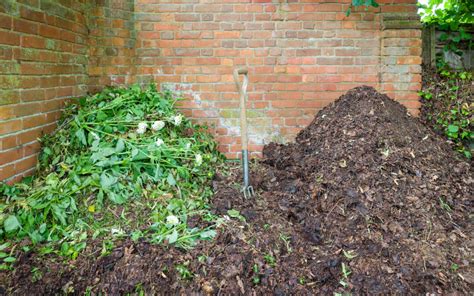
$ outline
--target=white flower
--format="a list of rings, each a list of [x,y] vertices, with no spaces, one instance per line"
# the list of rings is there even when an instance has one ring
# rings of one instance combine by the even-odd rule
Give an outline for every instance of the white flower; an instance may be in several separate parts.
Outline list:
[[[179,224],[179,220],[176,216],[172,215],[168,215],[166,219],[166,223],[172,225],[177,225]]]
[[[202,163],[202,159],[203,161],[201,154],[196,154],[195,157],[195,161],[198,166],[200,166]]]
[[[183,118],[184,117],[180,114],[177,115],[173,117],[173,122],[175,126],[179,126],[181,123]]]
[[[162,139],[158,138],[155,143],[157,144],[155,145],[159,147],[164,144],[164,141]]]
[[[152,124],[151,128],[155,131],[158,131],[162,129],[165,125],[165,122],[161,121],[156,121]]]
[[[189,143],[186,143],[185,148],[187,150],[189,150],[191,147],[191,143],[187,142]]]
[[[147,123],[145,122],[140,122],[138,125],[138,127],[136,131],[139,134],[144,134],[146,131],[148,127]]]
[[[140,122],[138,125],[138,129],[141,129],[146,131],[147,127],[148,129],[148,124],[145,122]]]

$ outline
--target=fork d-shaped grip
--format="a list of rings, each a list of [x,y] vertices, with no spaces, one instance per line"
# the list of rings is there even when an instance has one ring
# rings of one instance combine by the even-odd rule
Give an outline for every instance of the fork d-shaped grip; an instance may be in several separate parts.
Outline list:
[[[240,75],[247,75],[248,73],[248,69],[246,68],[239,68],[241,69],[237,69],[237,73]]]

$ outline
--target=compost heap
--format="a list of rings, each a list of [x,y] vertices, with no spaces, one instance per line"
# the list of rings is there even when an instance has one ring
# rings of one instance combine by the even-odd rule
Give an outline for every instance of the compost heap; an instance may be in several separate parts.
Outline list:
[[[358,258],[352,269],[351,283],[357,287],[372,282],[372,292],[390,291],[404,293],[418,291],[416,285],[453,285],[457,280],[451,276],[451,265],[456,262],[461,266],[463,261],[472,259],[472,234],[472,219],[474,179],[470,164],[461,160],[450,147],[417,120],[409,116],[403,106],[369,87],[361,87],[352,90],[318,114],[310,125],[298,134],[296,143],[287,145],[270,144],[264,148],[265,163],[269,166],[262,185],[267,190],[264,195],[276,201],[277,210],[286,212],[289,219],[300,225],[309,242],[322,248],[327,252],[335,252],[339,249],[356,250]]]
[[[472,254],[472,217],[474,181],[472,167],[446,143],[417,120],[409,115],[405,107],[370,87],[363,86],[353,89],[317,114],[311,124],[297,135],[296,142],[286,145],[272,143],[264,147],[264,167],[252,177],[262,192],[268,212],[281,215],[294,225],[293,242],[307,253],[293,271],[292,262],[282,269],[305,276],[305,281],[313,284],[302,290],[312,289],[316,292],[397,293],[443,292],[456,290],[467,292],[473,283]],[[280,289],[290,293],[287,283],[292,281],[290,277],[278,279]],[[344,279],[341,266],[344,262],[351,274]],[[341,284],[342,279],[347,285]]]
[[[20,258],[14,274],[7,285],[19,295],[34,288],[39,294],[50,294],[65,291],[116,294],[144,291],[148,294],[212,294],[229,295],[244,294],[305,295],[343,293],[366,294],[414,294],[460,292],[467,295],[473,288],[472,247],[473,172],[470,163],[464,160],[440,138],[408,114],[403,106],[369,87],[360,87],[352,90],[318,113],[312,123],[297,136],[296,143],[284,145],[271,143],[264,148],[264,161],[252,169],[251,181],[258,192],[258,197],[244,200],[235,182],[241,182],[240,169],[215,179],[213,206],[215,213],[231,216],[214,241],[199,243],[194,249],[184,252],[172,247],[165,248],[145,242],[118,242],[110,255],[97,258],[101,245],[88,244],[88,249],[65,268],[57,257],[46,261],[43,257],[29,254]],[[32,266],[39,266],[43,276],[35,278],[31,272]],[[199,225],[206,221],[187,221]]]

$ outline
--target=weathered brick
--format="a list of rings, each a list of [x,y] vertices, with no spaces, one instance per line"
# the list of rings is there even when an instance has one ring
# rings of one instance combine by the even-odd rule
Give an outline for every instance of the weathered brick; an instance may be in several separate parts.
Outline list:
[[[0,122],[0,133],[1,135],[8,134],[18,131],[22,129],[22,121],[19,119],[16,119],[12,120]]]
[[[16,173],[27,171],[36,166],[37,158],[37,154],[34,154],[22,159],[19,161],[15,163],[15,172],[18,172]]]
[[[22,36],[21,39],[21,43],[22,47],[33,48],[45,48],[45,42],[44,38],[33,36]]]
[[[11,16],[6,14],[0,13],[0,28],[9,29],[13,28],[12,27],[12,18]]]
[[[4,180],[11,177],[15,175],[16,171],[15,170],[14,164],[10,164],[0,167],[0,180]],[[9,184],[11,184],[10,182]]]
[[[37,23],[29,21],[26,21],[22,19],[14,19],[13,22],[13,29],[14,31],[26,33],[31,34],[38,34],[38,27],[39,27]]]
[[[22,18],[33,21],[38,22],[44,22],[45,20],[45,13],[42,11],[28,9],[30,8],[23,6],[20,9],[20,14]]]
[[[18,33],[6,31],[0,31],[0,40],[1,44],[12,45],[19,45],[20,43],[20,36]]]

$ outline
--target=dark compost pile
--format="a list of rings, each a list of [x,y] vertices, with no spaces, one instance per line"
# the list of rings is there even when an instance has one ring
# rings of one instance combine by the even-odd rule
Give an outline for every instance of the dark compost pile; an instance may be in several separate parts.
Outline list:
[[[233,181],[240,182],[239,173],[222,176],[214,182],[215,196],[212,203],[216,213],[232,216],[220,230],[216,240],[202,243],[189,252],[142,242],[135,243],[128,241],[118,243],[110,255],[99,257],[101,245],[90,243],[87,249],[76,261],[65,264],[56,256],[43,257],[32,253],[21,256],[13,274],[0,280],[6,292],[20,294],[35,294],[103,292],[113,295],[143,291],[147,294],[178,294],[229,295],[246,294],[303,295],[343,293],[364,294],[414,294],[455,292],[466,294],[474,289],[473,248],[473,206],[474,176],[471,164],[462,159],[440,138],[416,119],[409,116],[403,106],[369,87],[360,87],[352,90],[318,113],[312,123],[298,134],[295,143],[284,145],[271,143],[264,148],[264,160],[253,168],[251,179],[259,194],[255,199],[243,200],[238,187]],[[205,221],[192,221],[203,225]]]

